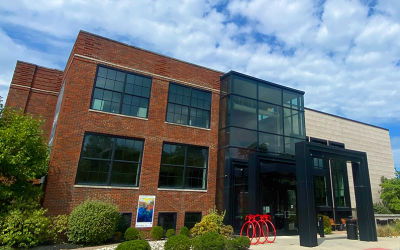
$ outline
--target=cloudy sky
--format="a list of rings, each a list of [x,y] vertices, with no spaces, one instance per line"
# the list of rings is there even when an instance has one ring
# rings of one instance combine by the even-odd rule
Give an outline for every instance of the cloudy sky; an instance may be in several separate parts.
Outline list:
[[[68,57],[79,30],[83,30],[184,60],[223,71],[235,70],[280,84],[306,91],[305,102],[307,107],[354,119],[390,129],[391,140],[396,167],[400,170],[400,1],[394,0],[237,0],[230,1],[206,0],[148,0],[68,0],[15,0],[0,2],[0,96],[6,97],[16,61],[21,60],[52,68],[64,69]]]

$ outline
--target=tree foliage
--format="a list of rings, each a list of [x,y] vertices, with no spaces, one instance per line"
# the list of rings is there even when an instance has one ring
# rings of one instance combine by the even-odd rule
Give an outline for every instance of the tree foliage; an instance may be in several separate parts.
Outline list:
[[[4,211],[11,203],[14,199],[28,197],[40,197],[41,189],[32,185],[29,181],[43,176],[47,173],[48,153],[48,149],[47,145],[43,139],[43,131],[39,128],[43,122],[41,119],[34,119],[30,114],[25,114],[21,111],[5,108],[1,104],[0,111],[0,213]]]
[[[383,177],[382,178],[380,186],[381,186],[381,194],[380,198],[382,199],[382,203],[390,208],[393,212],[398,213],[400,213],[400,171],[396,171],[396,177],[391,179],[390,179]]]

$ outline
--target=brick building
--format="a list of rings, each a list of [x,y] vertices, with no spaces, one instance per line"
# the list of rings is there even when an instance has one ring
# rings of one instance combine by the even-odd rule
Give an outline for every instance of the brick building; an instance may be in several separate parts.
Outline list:
[[[305,108],[303,92],[234,72],[225,73],[168,57],[92,34],[80,31],[64,71],[46,68],[23,62],[17,62],[6,105],[21,108],[27,113],[43,116],[46,120],[43,129],[51,147],[50,167],[45,184],[44,206],[53,215],[70,213],[75,206],[89,197],[109,198],[119,205],[120,210],[135,227],[139,195],[155,196],[154,223],[178,229],[184,225],[191,226],[216,204],[219,209],[227,209],[227,222],[239,228],[248,209],[248,183],[249,155],[255,153],[264,154],[267,160],[260,164],[260,202],[257,212],[271,214],[278,230],[292,231],[297,229],[295,173],[294,153],[295,143],[306,140],[333,146],[365,151],[369,158],[373,197],[377,202],[380,176],[394,177],[394,167],[388,130]],[[318,211],[336,218],[348,215],[355,206],[351,175],[345,162],[339,162],[341,178],[336,184],[326,184],[331,178],[318,179],[326,188],[317,194],[319,200]],[[336,164],[322,159],[315,164],[329,165]],[[379,141],[380,148],[372,147],[371,143]],[[360,132],[363,136],[351,137]]]

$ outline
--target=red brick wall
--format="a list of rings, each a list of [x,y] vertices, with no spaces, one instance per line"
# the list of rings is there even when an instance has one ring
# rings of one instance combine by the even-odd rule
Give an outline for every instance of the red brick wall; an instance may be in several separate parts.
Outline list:
[[[132,225],[135,224],[138,199],[139,195],[156,195],[154,226],[158,222],[158,212],[177,212],[177,229],[183,226],[185,212],[205,212],[215,204],[218,134],[219,94],[219,78],[221,73],[159,55],[112,41],[86,33],[81,32],[78,37],[69,61],[67,65],[65,77],[66,82],[62,104],[52,150],[44,200],[44,207],[49,209],[49,214],[61,214],[70,213],[74,207],[88,197],[105,197],[113,199],[120,207],[121,212],[132,212]],[[84,133],[86,131],[145,139],[144,152],[142,162],[139,189],[96,188],[86,187],[74,187],[75,179]],[[139,119],[106,113],[95,112],[89,110],[96,69],[98,62],[90,59],[77,56],[77,54],[101,60],[121,66],[142,70],[141,74],[147,74],[153,77],[150,101],[148,120]],[[162,145],[164,141],[182,143],[209,147],[208,178],[207,192],[175,191],[166,191],[158,190],[158,184]],[[151,73],[168,77],[217,90],[212,96],[211,129],[207,130],[165,123],[165,117],[169,84],[169,80],[162,77],[151,75]]]
[[[48,139],[52,126],[58,94],[61,87],[61,80],[63,71],[54,69],[50,69],[24,62],[18,61],[14,73],[6,103],[6,107],[13,107],[17,109],[22,109],[26,113],[30,113],[36,117],[41,116],[45,121],[42,127],[46,140]]]

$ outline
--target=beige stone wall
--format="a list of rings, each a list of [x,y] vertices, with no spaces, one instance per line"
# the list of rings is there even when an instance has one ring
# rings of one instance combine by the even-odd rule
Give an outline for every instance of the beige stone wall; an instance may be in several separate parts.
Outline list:
[[[395,177],[395,172],[391,144],[388,130],[383,129],[334,116],[328,114],[305,109],[306,136],[344,143],[346,149],[362,151],[367,153],[368,164],[372,191],[372,195],[374,202],[380,201],[379,197],[380,183],[381,175],[390,178]],[[348,168],[351,202],[352,207],[355,208],[354,189],[351,166],[348,163]]]

